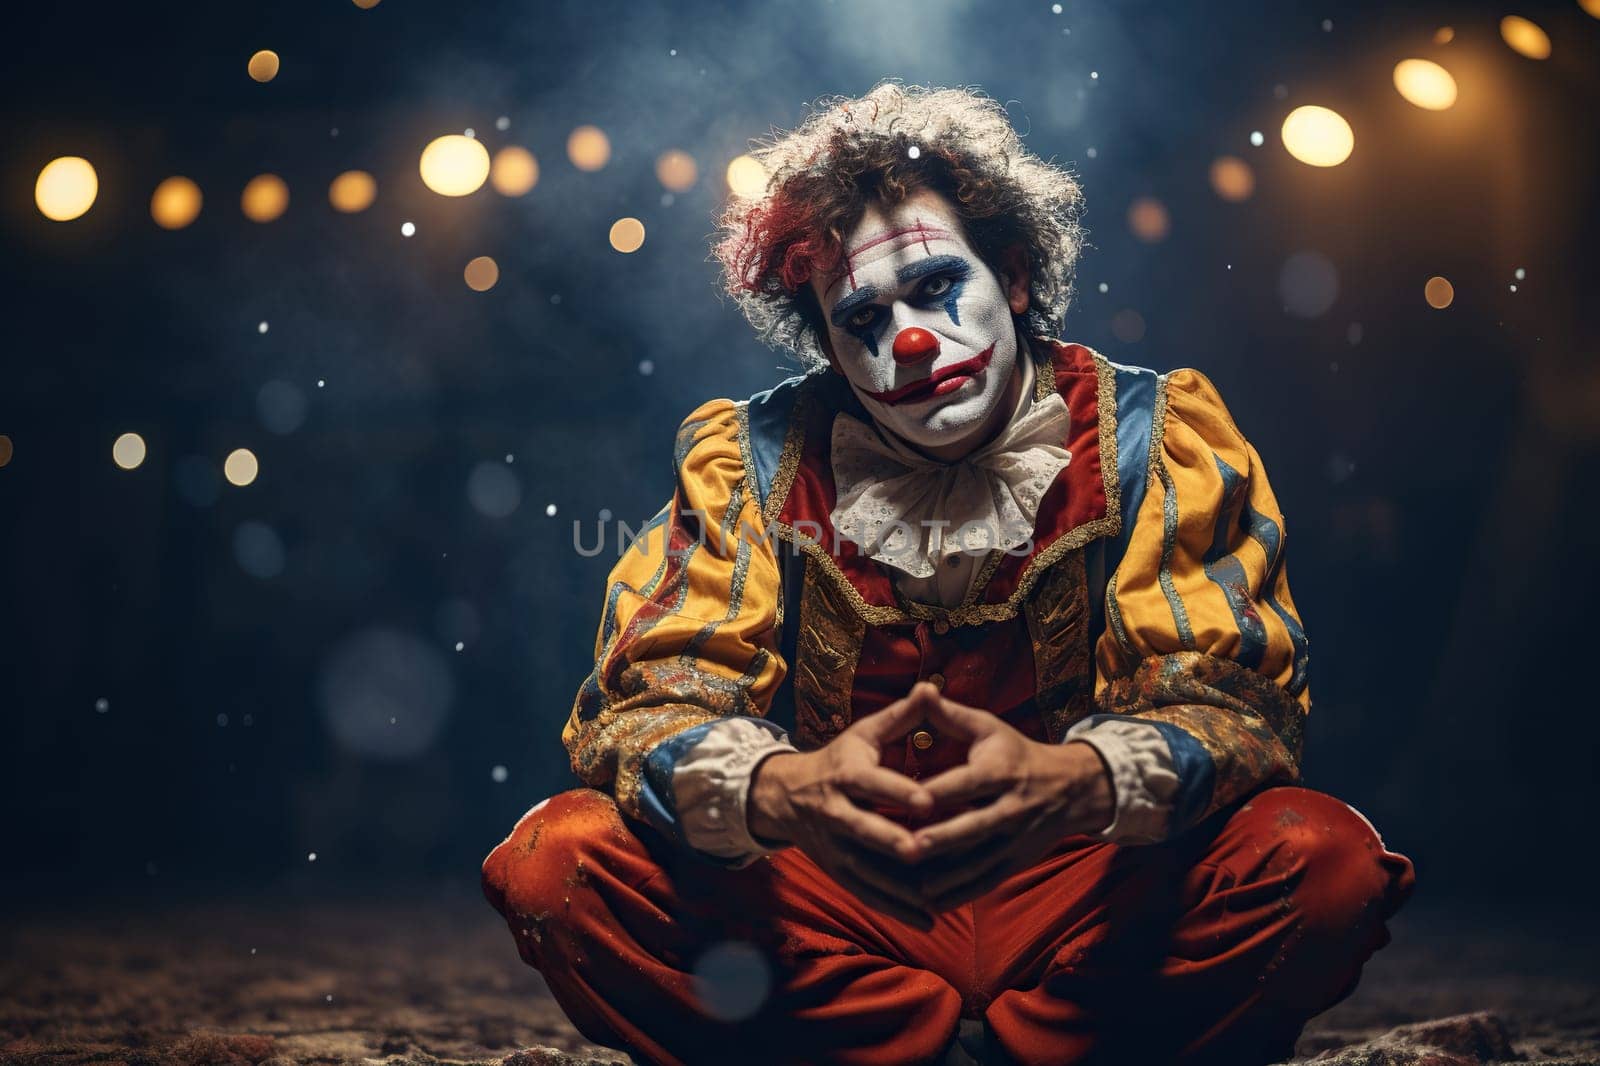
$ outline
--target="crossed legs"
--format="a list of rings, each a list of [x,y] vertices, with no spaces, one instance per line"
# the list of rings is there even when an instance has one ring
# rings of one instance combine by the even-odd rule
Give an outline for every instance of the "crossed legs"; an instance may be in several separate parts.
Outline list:
[[[843,890],[794,847],[735,870],[706,863],[621,816],[611,798],[587,788],[559,794],[529,810],[483,864],[484,895],[506,918],[522,958],[542,974],[559,1004],[586,1038],[659,1062],[724,1061],[732,1048],[753,1062],[932,1063],[944,1052],[962,1018],[983,1018],[1004,1054],[1024,1063],[1171,1061],[1247,1063],[1285,1056],[1304,1022],[1353,990],[1362,962],[1388,940],[1383,924],[1412,890],[1411,864],[1384,848],[1369,823],[1344,803],[1311,790],[1276,787],[1166,844],[1123,848],[1079,836],[975,902],[944,913],[926,933],[874,911]],[[730,944],[764,963],[732,992],[761,1002],[745,1010],[719,1009],[715,976],[695,976],[710,952]]]

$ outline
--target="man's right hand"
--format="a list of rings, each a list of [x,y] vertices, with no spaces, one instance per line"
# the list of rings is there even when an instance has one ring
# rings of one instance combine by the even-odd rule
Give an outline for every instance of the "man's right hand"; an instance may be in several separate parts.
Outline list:
[[[923,930],[933,923],[903,862],[917,852],[911,832],[902,825],[858,805],[857,801],[897,805],[922,816],[933,810],[934,798],[918,781],[880,765],[883,745],[906,734],[924,719],[929,701],[937,702],[938,692],[932,685],[918,685],[908,696],[852,724],[826,745],[810,752],[784,752],[765,757],[756,768],[747,798],[747,819],[752,834],[765,844],[793,843],[840,884],[870,906]]]

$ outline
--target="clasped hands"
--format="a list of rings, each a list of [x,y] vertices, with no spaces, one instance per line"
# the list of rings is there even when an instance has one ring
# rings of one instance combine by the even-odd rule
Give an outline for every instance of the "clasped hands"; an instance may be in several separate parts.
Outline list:
[[[1049,744],[1032,740],[992,714],[948,700],[931,683],[921,682],[905,697],[851,725],[823,747],[805,753],[780,753],[763,758],[752,780],[747,807],[747,823],[757,839],[796,845],[841,885],[870,906],[921,929],[931,928],[934,915],[976,898],[1046,855],[1064,836],[1100,831],[1112,821],[1114,794],[1104,761],[1087,743]],[[881,765],[882,749],[924,722],[970,742],[966,762],[920,781]],[[869,808],[871,804],[903,808],[920,823],[943,811],[979,803],[913,829]]]

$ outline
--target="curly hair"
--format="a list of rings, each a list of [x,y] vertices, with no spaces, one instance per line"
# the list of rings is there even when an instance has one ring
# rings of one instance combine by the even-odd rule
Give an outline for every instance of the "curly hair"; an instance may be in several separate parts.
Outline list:
[[[1083,234],[1079,219],[1080,189],[1071,172],[1033,156],[1022,144],[1000,103],[971,89],[936,89],[884,80],[860,98],[828,97],[799,128],[756,143],[751,153],[769,175],[763,193],[753,197],[732,196],[718,218],[713,254],[722,267],[722,285],[766,344],[794,353],[808,372],[827,365],[820,343],[827,330],[809,279],[835,271],[842,257],[844,239],[874,199],[891,206],[923,187],[948,197],[977,252],[993,270],[1007,248],[1020,244],[1026,251],[1031,277],[1026,326],[1030,333],[1054,338],[1061,333]]]

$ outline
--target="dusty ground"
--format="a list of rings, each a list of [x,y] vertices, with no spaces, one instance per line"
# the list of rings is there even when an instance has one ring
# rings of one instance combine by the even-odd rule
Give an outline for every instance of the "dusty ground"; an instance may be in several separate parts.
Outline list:
[[[622,1056],[586,1045],[570,1028],[534,973],[522,964],[498,916],[475,895],[460,891],[417,897],[309,904],[262,901],[142,908],[118,913],[15,907],[0,920],[0,1064],[124,1063],[139,1066],[347,1063],[473,1063],[519,1066],[573,1061],[564,1056],[515,1052],[540,1046],[621,1063]],[[1491,1011],[1526,1059],[1600,1063],[1600,987],[1593,922],[1569,926],[1543,915],[1541,928],[1457,914],[1450,917],[1420,913],[1395,924],[1396,943],[1369,965],[1363,986],[1353,998],[1312,1023],[1300,1047],[1305,1056],[1365,1041],[1397,1025],[1472,1011]],[[1457,1063],[1506,1058],[1505,1050],[1434,1059],[1380,1048],[1344,1053],[1336,1061],[1361,1066],[1427,1061]]]

